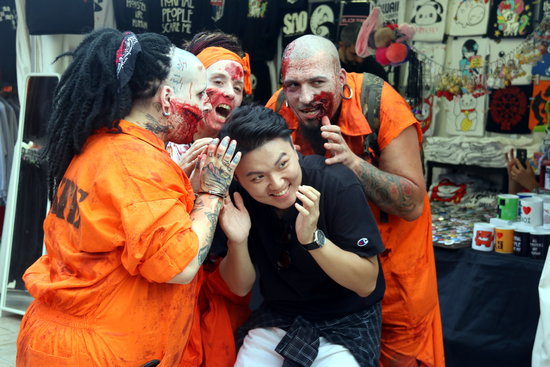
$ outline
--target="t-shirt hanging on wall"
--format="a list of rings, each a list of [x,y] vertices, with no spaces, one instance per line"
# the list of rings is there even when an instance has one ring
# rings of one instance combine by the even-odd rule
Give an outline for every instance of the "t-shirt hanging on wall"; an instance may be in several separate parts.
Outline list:
[[[242,32],[238,37],[241,39],[244,50],[250,54],[256,61],[267,60],[273,60],[275,56],[278,37],[281,29],[280,4],[280,0],[249,0],[243,27]]]
[[[240,0],[210,0],[211,10],[211,18],[214,25],[216,27],[222,31],[229,34],[237,35],[241,34],[241,29],[243,25],[247,8],[247,2]]]
[[[345,25],[356,22],[363,22],[367,18],[370,13],[370,3],[353,3],[343,2],[341,4],[342,10],[342,14],[339,20],[339,25],[342,29]]]
[[[448,0],[415,0],[409,3],[410,11],[406,14],[411,14],[411,15],[407,22],[415,26],[416,30],[413,40],[418,41],[443,41],[448,4]]]
[[[446,123],[446,130],[449,135],[480,136],[484,136],[484,129],[486,121],[486,111],[485,106],[487,95],[476,95],[467,93],[456,97],[450,102],[443,98],[444,103],[448,106],[445,108],[449,111],[445,117]]]
[[[550,77],[550,52],[548,52],[543,55],[541,59],[532,66],[531,73],[534,75],[538,75],[548,77]],[[528,65],[525,66],[528,68]]]
[[[131,31],[135,33],[140,33],[150,31],[149,19],[150,17],[149,13],[148,0],[113,0],[113,4],[117,29],[123,31]]]
[[[531,33],[533,29],[533,0],[495,0],[490,10],[490,16],[488,36],[495,39],[514,37],[524,37]]]
[[[291,42],[297,38],[306,34],[311,34],[309,23],[308,4],[307,0],[283,0],[281,6],[282,28],[281,26],[282,46],[283,49]]]
[[[2,39],[2,55],[0,58],[0,83],[16,84],[16,34],[17,20],[16,9],[14,0],[0,0],[0,39]]]
[[[251,78],[253,91],[254,101],[263,105],[267,102],[272,95],[271,79],[268,66],[264,60],[257,61],[251,60],[251,68],[252,74]]]
[[[542,127],[550,123],[550,83],[549,79],[544,81],[539,81],[534,83],[529,116],[529,129],[533,130],[537,127]]]
[[[531,133],[528,126],[529,114],[529,99],[532,93],[532,85],[526,86],[510,86],[505,88],[492,91],[489,98],[489,111],[487,121],[486,130],[492,132],[515,134],[526,134]]]
[[[457,36],[485,35],[487,31],[487,27],[489,19],[490,3],[489,1],[475,1],[449,0],[449,7],[447,13],[446,33],[450,35]]]
[[[94,28],[94,6],[93,1],[83,0],[26,0],[25,4],[26,18],[28,29],[30,35],[74,34],[85,34],[91,32]]]
[[[165,35],[178,47],[182,47],[184,41],[189,40],[198,32],[214,28],[212,18],[208,16],[211,12],[210,2],[205,0],[160,0],[158,1],[152,1],[148,2],[150,14],[150,31]]]
[[[335,5],[335,1],[319,0],[309,0],[309,6],[310,28],[311,33],[320,36],[327,38],[334,42],[337,42],[337,22],[339,14],[339,7]]]
[[[401,24],[405,22],[405,3],[401,0],[376,0],[376,6],[380,8],[384,23],[388,24]]]

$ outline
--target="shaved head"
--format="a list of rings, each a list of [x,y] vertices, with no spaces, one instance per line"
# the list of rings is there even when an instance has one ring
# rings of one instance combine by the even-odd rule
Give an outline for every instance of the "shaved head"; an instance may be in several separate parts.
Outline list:
[[[300,121],[304,126],[316,128],[320,125],[323,116],[333,118],[341,103],[343,87],[346,82],[346,71],[341,68],[337,49],[331,41],[322,37],[313,35],[306,35],[295,40],[288,45],[284,51],[281,70],[281,80],[288,105],[295,113]]]
[[[172,49],[171,62],[171,68],[168,77],[165,82],[177,92],[180,92],[182,87],[194,81],[197,73],[205,73],[205,68],[199,59],[191,53],[175,47]]]
[[[328,58],[334,65],[336,74],[340,69],[340,64],[338,51],[334,44],[329,40],[323,37],[314,35],[305,35],[298,38],[289,44],[283,52],[281,73],[283,78],[286,73],[286,67],[290,61],[303,60],[312,58],[316,56],[320,56],[323,58]]]

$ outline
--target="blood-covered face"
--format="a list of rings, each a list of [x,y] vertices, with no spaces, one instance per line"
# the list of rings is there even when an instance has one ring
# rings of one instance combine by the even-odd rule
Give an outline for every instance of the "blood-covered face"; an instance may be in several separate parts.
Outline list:
[[[284,92],[289,105],[294,111],[301,122],[308,126],[319,126],[323,116],[333,117],[338,108],[341,101],[341,93],[345,79],[345,71],[334,65],[337,61],[323,53],[319,52],[309,57],[293,57],[293,52],[285,53],[283,61],[282,80]]]
[[[186,78],[180,78],[181,82],[177,85],[173,87],[173,94],[169,100],[170,108],[170,114],[167,118],[168,127],[167,136],[167,140],[171,141],[178,144],[187,144],[193,142],[193,136],[197,132],[205,113],[211,109],[206,93],[206,72],[202,64],[197,60],[197,64],[186,66],[193,68],[192,73],[186,74]]]
[[[209,137],[216,136],[222,127],[231,111],[235,108],[241,105],[243,99],[244,81],[244,72],[241,64],[235,61],[229,60],[221,60],[211,65],[207,70],[207,89],[206,91],[212,110],[205,114],[205,118],[199,129],[198,137]]]

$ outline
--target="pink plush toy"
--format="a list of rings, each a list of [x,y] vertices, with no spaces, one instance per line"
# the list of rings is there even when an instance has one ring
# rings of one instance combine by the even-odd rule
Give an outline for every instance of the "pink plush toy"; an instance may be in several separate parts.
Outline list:
[[[367,18],[363,23],[356,42],[356,52],[358,56],[365,57],[374,54],[377,62],[384,66],[387,65],[397,66],[407,61],[410,48],[407,44],[407,41],[411,40],[415,31],[413,27],[407,24],[398,25],[392,24],[384,25],[381,14],[380,8],[375,7]]]

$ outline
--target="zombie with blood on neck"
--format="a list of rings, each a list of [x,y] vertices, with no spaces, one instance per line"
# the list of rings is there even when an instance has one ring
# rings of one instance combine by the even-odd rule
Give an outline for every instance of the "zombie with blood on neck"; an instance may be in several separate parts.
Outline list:
[[[283,55],[281,74],[283,87],[288,105],[292,108],[299,119],[305,125],[311,127],[319,126],[324,115],[332,119],[335,115],[342,100],[341,94],[346,78],[346,72],[340,66],[338,52],[332,43],[328,40],[320,37],[308,36],[303,36],[287,46]]]

